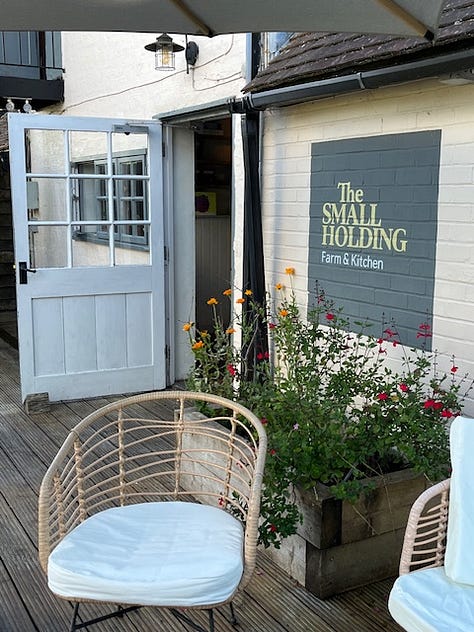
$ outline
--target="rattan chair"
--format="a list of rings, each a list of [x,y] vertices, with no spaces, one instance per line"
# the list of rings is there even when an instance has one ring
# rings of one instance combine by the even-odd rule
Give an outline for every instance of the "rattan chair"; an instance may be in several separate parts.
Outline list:
[[[214,630],[214,608],[230,603],[232,623],[236,623],[232,602],[236,592],[246,586],[255,568],[261,488],[266,449],[266,433],[259,420],[247,409],[223,398],[202,393],[166,391],[129,397],[106,406],[87,416],[69,434],[43,479],[39,499],[39,555],[51,591],[74,604],[70,631],[143,606],[166,607],[196,630],[205,629],[189,618],[188,609],[206,609],[209,613],[209,630]],[[86,623],[77,621],[79,604],[86,601],[120,604],[117,609]],[[197,401],[208,407],[207,414],[192,412]]]
[[[457,417],[451,428],[451,448],[452,476],[424,491],[413,505],[408,520],[400,561],[400,574],[390,593],[388,605],[392,617],[408,632],[474,632],[474,567],[472,563],[474,556],[474,465],[472,457],[474,446],[474,419]]]

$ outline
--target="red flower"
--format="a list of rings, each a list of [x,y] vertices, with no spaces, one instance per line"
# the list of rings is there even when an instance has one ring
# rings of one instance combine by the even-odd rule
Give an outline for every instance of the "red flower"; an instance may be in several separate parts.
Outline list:
[[[458,367],[454,365],[451,368],[451,372],[454,373],[456,373],[458,369]]]
[[[233,377],[235,376],[237,372],[235,368],[232,364],[228,364],[227,367],[227,369],[230,375]]]
[[[269,357],[269,353],[267,352],[259,352],[256,357],[258,361],[267,360]]]
[[[220,506],[224,506],[225,502],[223,498],[224,497],[219,497],[218,504]]]
[[[328,321],[332,321],[335,317],[336,316],[332,313],[328,313],[326,314],[326,318]]]
[[[438,401],[435,401],[433,404],[433,408],[434,410],[438,410],[442,409],[443,405],[442,402]]]
[[[276,455],[276,451],[275,449],[271,449],[269,452],[269,453],[271,456],[275,456]]]
[[[433,399],[427,399],[424,403],[423,407],[426,409],[433,408],[434,404],[435,404],[435,400]]]
[[[427,323],[421,323],[418,328],[419,330],[417,333],[416,337],[418,338],[422,337],[426,338],[428,337],[432,337],[432,333],[430,332],[431,328],[431,326]]]
[[[388,328],[382,333],[388,334],[387,335],[389,338],[397,335],[397,332]]]
[[[441,416],[448,419],[452,417],[453,415],[453,414],[449,409],[445,409],[441,412]]]
[[[275,532],[277,531],[277,527],[273,524],[269,525],[269,531],[271,532]]]
[[[266,425],[268,424],[268,420],[265,418],[261,418],[260,420],[262,424],[262,425]]]
[[[403,392],[408,392],[409,390],[409,388],[407,384],[403,383],[402,382],[399,386],[400,390]]]
[[[277,326],[276,325],[275,323],[269,323],[269,329],[273,329]]]
[[[384,392],[382,392],[377,395],[378,400],[383,401],[387,400],[388,398],[388,394]]]

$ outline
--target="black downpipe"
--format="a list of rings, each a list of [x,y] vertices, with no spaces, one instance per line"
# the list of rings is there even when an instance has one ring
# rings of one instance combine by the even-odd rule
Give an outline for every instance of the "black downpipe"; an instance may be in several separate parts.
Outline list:
[[[258,72],[260,67],[261,55],[261,33],[253,33],[250,35],[251,39],[250,64],[250,75],[251,79],[255,78]]]
[[[242,116],[242,131],[245,180],[244,209],[243,262],[243,290],[251,289],[254,302],[263,306],[265,302],[265,283],[262,224],[259,169],[260,153],[259,141],[260,137],[260,117],[258,112],[250,112]],[[259,321],[255,343],[251,349],[244,350],[249,361],[248,366],[252,374],[258,354],[268,352],[267,332],[265,322]],[[244,305],[250,317],[251,306],[248,300]]]

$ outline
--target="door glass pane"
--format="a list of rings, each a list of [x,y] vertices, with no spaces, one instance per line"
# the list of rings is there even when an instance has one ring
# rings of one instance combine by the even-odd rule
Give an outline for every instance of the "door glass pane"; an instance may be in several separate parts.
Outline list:
[[[134,134],[112,133],[112,154],[115,160],[120,162],[129,163],[135,159],[140,165],[134,168],[140,171],[135,171],[133,167],[129,165],[118,168],[117,173],[127,175],[125,174],[148,175],[148,162],[147,158],[148,152],[148,136],[144,133]]]
[[[115,265],[150,265],[149,236],[149,225],[117,225],[114,242],[115,244]]]
[[[119,219],[123,221],[128,219],[135,220],[139,220],[148,219],[146,200],[143,194],[143,189],[142,182],[125,180],[116,182],[119,193],[118,197],[119,201]]]
[[[103,161],[103,170],[99,173],[107,173],[107,133],[103,132],[69,131],[69,146],[71,165],[71,172],[81,167],[87,169],[87,164],[94,166],[94,163],[99,160]]]
[[[30,263],[33,268],[62,268],[67,266],[67,227],[63,226],[29,226],[29,239]]]
[[[71,180],[72,194],[73,221],[108,221],[108,180],[96,178],[75,178]]]
[[[119,159],[119,175],[144,175],[144,168],[145,166],[143,158],[139,157],[139,158],[128,157],[130,158],[125,158]]]
[[[73,267],[105,267],[110,265],[109,244],[109,227],[102,225],[73,225],[72,238],[72,263]]]
[[[61,130],[25,130],[26,160],[26,172],[41,174],[65,174],[65,132]]]
[[[67,221],[67,202],[66,191],[67,183],[66,179],[52,178],[27,178],[27,196],[28,218],[31,221],[49,220],[52,221]]]

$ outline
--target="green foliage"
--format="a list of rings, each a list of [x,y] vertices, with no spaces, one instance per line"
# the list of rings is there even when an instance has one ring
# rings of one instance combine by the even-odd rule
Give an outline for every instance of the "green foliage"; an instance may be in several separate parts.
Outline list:
[[[267,429],[269,448],[265,470],[260,539],[265,546],[279,546],[282,539],[295,532],[300,518],[293,496],[293,486],[313,487],[317,481],[326,484],[337,497],[355,500],[362,490],[362,479],[410,466],[431,480],[438,480],[447,474],[449,461],[447,421],[460,413],[463,399],[473,386],[466,376],[459,378],[453,357],[448,373],[439,370],[438,353],[403,347],[393,326],[385,328],[380,338],[369,335],[370,323],[349,321],[338,307],[321,292],[316,305],[303,315],[292,290],[287,293],[278,283],[279,300],[269,299],[267,305],[275,304],[273,309],[254,304],[250,291],[236,302],[251,308],[233,315],[231,325],[225,325],[218,319],[215,308],[216,298],[207,302],[214,311],[214,333],[197,332],[192,322],[185,325],[195,357],[195,364],[188,381],[189,388],[210,392],[240,401],[261,419]],[[256,346],[258,330],[262,322],[267,325],[271,346],[271,362],[268,354]],[[416,336],[425,341],[431,336],[430,325],[422,323]],[[397,347],[399,370],[388,361],[390,351]],[[237,329],[241,335],[241,343],[233,338]],[[232,301],[232,294],[229,290],[224,293]],[[293,269],[289,268],[286,273],[291,277]]]

